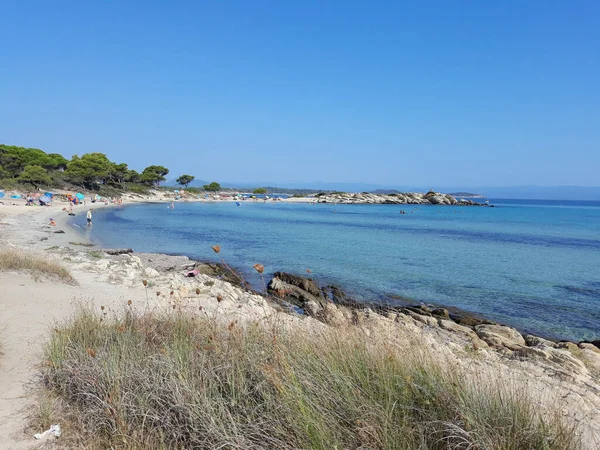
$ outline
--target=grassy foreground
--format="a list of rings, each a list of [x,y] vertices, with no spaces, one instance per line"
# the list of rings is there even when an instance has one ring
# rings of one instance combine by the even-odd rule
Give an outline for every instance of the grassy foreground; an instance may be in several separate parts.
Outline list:
[[[121,320],[83,311],[54,333],[46,349],[44,380],[52,395],[64,404],[60,417],[47,418],[67,424],[64,432],[77,428],[84,430],[86,446],[96,448],[157,449],[164,448],[385,449],[578,449],[576,431],[556,416],[543,418],[526,396],[505,384],[469,381],[458,369],[438,366],[423,351],[402,351],[380,343],[373,347],[361,333],[353,328],[298,335],[273,325],[255,324],[244,326],[182,315],[138,315],[128,311]]]
[[[66,282],[72,283],[74,280],[68,271],[64,266],[45,257],[41,257],[34,254],[16,249],[4,249],[0,251],[0,272],[7,271],[27,272],[35,278],[46,276],[54,277]]]

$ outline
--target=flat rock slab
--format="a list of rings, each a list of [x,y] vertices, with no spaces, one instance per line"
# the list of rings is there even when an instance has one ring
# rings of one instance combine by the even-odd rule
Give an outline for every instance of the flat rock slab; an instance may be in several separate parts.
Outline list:
[[[151,267],[160,272],[163,272],[179,270],[184,271],[184,266],[189,265],[193,265],[194,261],[185,256],[175,255],[169,255],[150,253],[136,253],[133,254],[141,259],[142,264],[146,267]]]

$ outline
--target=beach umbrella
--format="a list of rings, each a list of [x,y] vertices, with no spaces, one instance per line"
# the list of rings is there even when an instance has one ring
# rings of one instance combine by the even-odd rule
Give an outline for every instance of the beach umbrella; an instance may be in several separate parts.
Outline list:
[[[5,193],[4,192],[0,192],[0,198],[4,198],[5,197]]]
[[[45,194],[44,195],[51,198],[55,195],[54,194],[50,192],[45,192]]]
[[[79,200],[84,200],[85,196],[81,193],[76,193],[76,198]]]
[[[52,198],[46,195],[43,196],[39,198],[39,201],[42,202],[46,204],[46,203],[50,203],[52,200]]]

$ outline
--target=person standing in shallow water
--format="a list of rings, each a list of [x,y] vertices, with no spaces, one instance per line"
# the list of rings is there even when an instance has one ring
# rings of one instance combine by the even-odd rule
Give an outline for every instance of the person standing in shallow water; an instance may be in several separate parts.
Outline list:
[[[92,225],[92,211],[93,210],[89,209],[86,216],[87,220],[87,225],[90,226]]]

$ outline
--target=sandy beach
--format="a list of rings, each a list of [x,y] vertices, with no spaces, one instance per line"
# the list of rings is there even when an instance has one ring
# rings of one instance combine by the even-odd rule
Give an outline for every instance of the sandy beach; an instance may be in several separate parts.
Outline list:
[[[416,314],[377,314],[367,308],[358,312],[326,305],[318,319],[289,313],[263,298],[204,272],[190,279],[183,275],[195,263],[184,257],[144,254],[109,255],[79,244],[88,244],[85,233],[67,225],[68,216],[59,202],[49,207],[28,207],[16,200],[18,206],[0,205],[0,249],[16,248],[65,265],[74,279],[73,283],[16,272],[0,273],[0,331],[4,345],[0,359],[0,434],[4,437],[0,448],[27,449],[43,445],[32,438],[33,433],[43,431],[30,429],[31,417],[35,414],[39,383],[38,377],[42,346],[53,332],[55,323],[72,316],[83,303],[112,315],[122,314],[129,299],[135,308],[177,309],[226,321],[276,320],[303,333],[318,332],[326,327],[359,327],[371,340],[405,348],[428,349],[443,364],[458,364],[474,377],[505,379],[525,390],[534,398],[541,411],[559,404],[565,416],[580,425],[585,448],[595,449],[600,442],[600,352],[589,347],[570,349],[541,339],[527,345],[519,333],[507,327],[498,328],[497,333],[507,333],[502,342],[478,337],[472,330],[450,321]],[[113,203],[75,206],[74,213],[83,216],[88,209],[119,207]],[[158,198],[126,200],[125,205],[129,203],[167,200]],[[50,218],[55,219],[56,226],[49,226]],[[142,280],[148,280],[148,287],[144,287]]]
[[[67,225],[69,216],[61,209],[67,205],[59,202],[47,207],[27,207],[24,200],[16,200],[0,207],[0,249],[14,248],[37,254],[50,260],[60,260],[68,267],[77,284],[69,284],[52,279],[34,279],[30,274],[16,273],[0,273],[0,334],[3,344],[0,360],[0,433],[4,438],[0,448],[13,449],[37,448],[40,444],[33,439],[34,430],[29,430],[29,422],[35,408],[35,390],[39,387],[36,375],[40,363],[41,347],[53,331],[55,323],[60,322],[71,316],[83,305],[92,305],[92,309],[103,307],[112,314],[121,314],[130,299],[134,307],[142,309],[150,307],[168,309],[174,299],[180,301],[186,297],[193,287],[183,278],[184,269],[165,277],[137,257],[128,256],[100,259],[89,255],[93,249],[71,243],[84,244],[90,242],[83,231]],[[276,314],[276,310],[268,306],[262,297],[250,295],[224,282],[202,275],[194,279],[193,285],[206,278],[215,284],[209,289],[203,289],[202,295],[194,299],[205,304],[204,314],[214,314],[217,309],[222,318],[249,320]],[[119,207],[115,204],[98,204],[76,206],[73,213],[84,215],[90,209]],[[150,280],[154,286],[151,291],[144,288],[142,279]],[[217,292],[225,296],[225,301],[215,304]],[[165,201],[157,198],[138,201],[144,203]],[[55,220],[57,226],[49,226],[50,218]],[[164,293],[159,296],[155,295],[159,288]],[[245,309],[238,308],[241,303]]]

